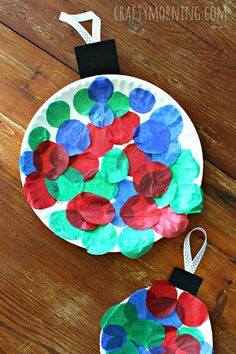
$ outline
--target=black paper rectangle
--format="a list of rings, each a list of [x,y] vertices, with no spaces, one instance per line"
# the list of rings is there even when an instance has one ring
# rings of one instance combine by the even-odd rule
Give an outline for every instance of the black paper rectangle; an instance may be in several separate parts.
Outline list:
[[[204,279],[200,277],[184,270],[179,268],[175,267],[169,279],[169,282],[178,288],[188,292],[192,294],[192,295],[196,295],[201,284],[203,280]]]
[[[95,75],[104,74],[119,74],[120,72],[117,53],[116,48],[115,40],[114,39],[108,40],[75,47],[75,52],[79,71],[81,78],[83,78]]]

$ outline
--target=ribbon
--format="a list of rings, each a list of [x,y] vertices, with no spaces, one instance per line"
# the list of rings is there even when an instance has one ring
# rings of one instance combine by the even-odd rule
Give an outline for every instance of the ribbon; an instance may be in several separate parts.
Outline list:
[[[64,12],[61,12],[59,19],[61,21],[67,23],[73,27],[80,35],[87,44],[93,43],[102,41],[101,40],[101,19],[94,12],[90,11],[79,14],[72,15]],[[92,20],[92,35],[88,34],[90,33],[79,23],[81,22],[90,21],[88,20]]]
[[[184,261],[184,269],[189,272],[193,274],[194,274],[203,256],[206,249],[207,243],[207,235],[206,231],[202,228],[201,227],[197,227],[195,228],[189,232],[185,238],[184,243],[183,253]],[[199,231],[203,234],[205,239],[203,244],[196,256],[192,259],[191,249],[190,242],[190,238],[192,234],[195,231]]]

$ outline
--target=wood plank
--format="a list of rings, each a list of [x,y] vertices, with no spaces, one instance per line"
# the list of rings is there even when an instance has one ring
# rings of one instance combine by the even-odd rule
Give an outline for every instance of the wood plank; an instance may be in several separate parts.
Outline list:
[[[158,242],[148,254],[137,260],[128,259],[119,254],[111,254],[101,257],[89,256],[85,251],[56,237],[45,227],[26,203],[22,194],[18,172],[16,168],[23,131],[3,115],[0,133],[1,145],[0,157],[1,175],[1,235],[0,262],[1,266],[0,301],[0,350],[7,353],[21,352],[21,348],[28,348],[33,353],[78,353],[89,354],[98,352],[99,330],[99,319],[109,306],[121,301],[135,290],[149,285],[157,279],[167,279],[175,266],[183,267],[182,252],[183,236],[170,240],[165,239]],[[229,210],[231,206],[226,207],[225,198],[219,201],[220,195],[226,195],[225,186],[217,183],[218,179],[213,180],[213,185],[206,180],[206,209],[211,210],[211,214],[205,213],[204,226],[209,232],[209,243],[205,256],[200,265],[197,273],[205,279],[198,296],[208,305],[213,317],[213,327],[216,353],[233,354],[236,343],[234,334],[236,329],[232,313],[236,312],[235,295],[235,246],[235,242],[232,238],[231,229],[225,227],[224,234],[218,223],[219,219],[225,220],[225,226],[234,222]],[[224,180],[228,191],[229,178],[208,163],[206,167],[206,177],[215,171],[214,175]],[[217,241],[224,237],[225,244],[231,243],[231,247],[226,250],[218,247]],[[196,238],[193,246],[194,253],[200,244],[200,239]],[[191,228],[198,221],[192,219]],[[107,291],[103,291],[105,284]]]
[[[160,21],[156,23],[135,21],[114,21],[114,10],[116,6],[128,5],[122,1],[111,1],[105,5],[101,0],[94,2],[82,1],[79,5],[74,1],[52,0],[46,5],[42,2],[36,3],[31,0],[22,1],[18,0],[12,1],[8,0],[4,3],[0,19],[9,26],[48,52],[73,69],[77,70],[73,50],[74,46],[82,44],[82,40],[69,26],[58,21],[58,17],[61,10],[71,13],[79,13],[89,8],[95,12],[104,19],[103,38],[116,37],[122,73],[140,77],[160,86],[172,95],[186,109],[197,128],[202,142],[206,158],[214,164],[232,176],[236,177],[235,126],[233,122],[235,95],[234,83],[236,70],[234,64],[233,55],[226,56],[223,51],[203,40],[185,27],[174,21]],[[5,44],[4,50],[10,52],[10,56],[15,56],[15,51]],[[139,5],[147,5],[146,1],[141,1]],[[3,38],[4,44],[6,38],[4,33]],[[135,3],[131,0],[129,6]],[[209,36],[213,36],[212,31]],[[220,38],[220,43],[224,40]]]
[[[36,111],[50,96],[61,88],[74,81],[79,79],[79,75],[66,67],[55,59],[33,45],[2,25],[0,25],[1,30],[0,47],[1,78],[0,83],[1,94],[0,101],[1,111],[9,116],[12,120],[26,128],[33,115]]]
[[[157,8],[157,17],[154,17],[153,21],[157,20],[162,21],[166,20],[168,21],[172,20],[177,22],[202,40],[204,41],[214,48],[222,52],[229,57],[235,55],[236,47],[236,37],[231,35],[236,32],[235,21],[235,9],[236,11],[235,3],[231,0],[216,0],[212,1],[206,0],[199,0],[194,3],[190,0],[181,1],[171,0],[162,0],[160,5],[152,1],[147,1],[151,9],[147,8],[147,14],[156,13],[153,11]],[[145,14],[143,10],[143,16]]]

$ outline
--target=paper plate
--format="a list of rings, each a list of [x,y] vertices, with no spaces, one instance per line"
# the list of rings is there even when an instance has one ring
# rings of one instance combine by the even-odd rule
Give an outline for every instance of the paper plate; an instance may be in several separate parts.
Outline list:
[[[137,354],[163,354],[168,353],[172,354],[179,352],[189,354],[193,353],[206,354],[213,354],[213,344],[212,329],[207,307],[202,301],[189,293],[175,287],[166,281],[158,281],[153,285],[157,288],[155,292],[149,292],[149,288],[145,288],[137,291],[129,297],[119,304],[112,306],[103,316],[101,320],[100,349],[100,354],[111,353],[124,354],[128,353]]]
[[[20,165],[20,173],[26,199],[42,222],[57,235],[78,246],[87,248],[88,253],[101,254],[120,251],[128,257],[136,258],[147,252],[151,247],[153,242],[163,237],[174,237],[186,227],[185,215],[202,211],[202,192],[200,187],[203,173],[203,157],[199,137],[188,115],[172,97],[156,86],[140,79],[122,75],[105,75],[82,79],[70,84],[59,91],[46,101],[33,117],[25,133],[21,148]],[[79,230],[78,224],[83,226],[87,230]]]

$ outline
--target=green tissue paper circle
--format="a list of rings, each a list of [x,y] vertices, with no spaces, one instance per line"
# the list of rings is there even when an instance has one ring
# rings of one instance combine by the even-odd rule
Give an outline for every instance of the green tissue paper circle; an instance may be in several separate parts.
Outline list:
[[[115,305],[108,309],[104,315],[103,315],[101,320],[100,323],[101,328],[103,328],[111,324],[121,325],[122,327],[128,322],[132,322],[138,319],[137,309],[135,305],[131,303],[124,303],[116,305]]]
[[[177,184],[182,183],[193,182],[195,178],[199,176],[200,169],[199,165],[195,159],[194,159],[190,150],[181,150],[181,152],[178,158],[175,163],[171,166],[170,167],[172,174]]]
[[[58,177],[58,178],[51,180],[45,178],[45,183],[48,191],[50,195],[59,201],[68,201],[72,199],[83,190],[84,184],[83,175],[77,170],[73,168],[69,167],[68,167],[65,172]]]
[[[118,191],[118,189],[117,184],[113,184],[109,183],[105,178],[104,179],[100,172],[98,172],[93,179],[90,180],[84,183],[84,192],[88,192],[107,198],[108,200],[112,200],[116,195]]]
[[[194,337],[200,341],[204,340],[204,337],[202,333],[199,329],[192,327],[183,327],[178,330],[178,335],[188,334]]]
[[[153,198],[158,206],[159,208],[163,208],[169,205],[174,198],[176,193],[177,187],[177,185],[174,178],[173,177],[166,192],[159,197],[155,197]]]
[[[114,148],[106,153],[103,158],[102,160],[101,169],[101,173],[104,178],[108,180],[109,183],[116,183],[121,181],[122,180],[126,179],[129,169],[129,164],[128,159],[125,153],[121,150],[117,148]]]
[[[121,306],[119,305],[114,305],[110,307],[103,315],[100,321],[100,325],[101,329],[102,329],[108,325],[109,323],[108,321],[110,317],[113,313],[114,311],[114,314],[118,306]]]
[[[180,184],[177,188],[176,194],[174,199],[170,204],[170,205],[175,212],[179,214],[188,214],[199,213],[202,211],[203,203],[203,192],[201,188],[201,187],[196,184]]]
[[[36,150],[39,144],[42,142],[50,139],[50,134],[48,130],[46,128],[42,127],[36,127],[29,133],[28,142],[29,145],[32,150]]]
[[[64,101],[56,101],[52,103],[51,103],[48,108],[46,114],[46,118],[48,122],[52,127],[56,127],[57,128],[66,120],[70,119],[70,106]]]
[[[115,117],[120,117],[127,113],[129,110],[129,100],[127,96],[126,96],[122,93],[117,91],[113,93],[112,97],[108,100],[107,105],[111,108],[113,112]]]
[[[50,217],[49,222],[49,226],[53,233],[60,237],[64,239],[72,240],[76,240],[80,239],[85,231],[79,229],[74,227],[75,226],[71,225],[67,219],[65,210],[61,210],[63,211],[58,211],[51,214]]]
[[[152,228],[145,230],[136,230],[129,227],[125,227],[119,235],[118,242],[121,253],[130,258],[134,259],[140,257],[149,251],[152,247],[154,240],[154,232]]]
[[[91,231],[86,231],[86,232],[82,237],[82,243],[86,248],[88,253],[96,255],[101,255],[106,253],[112,250],[117,243],[117,236],[116,231],[113,225],[111,224],[107,224],[109,225],[102,225]]]
[[[89,98],[88,89],[80,89],[75,95],[73,99],[73,104],[76,111],[82,115],[89,115],[89,113],[95,102],[93,101]]]
[[[148,349],[149,348],[161,345],[163,342],[165,338],[165,328],[157,322],[152,320],[136,320],[132,325],[130,329],[129,336],[129,338],[135,341],[138,345],[143,346]]]

